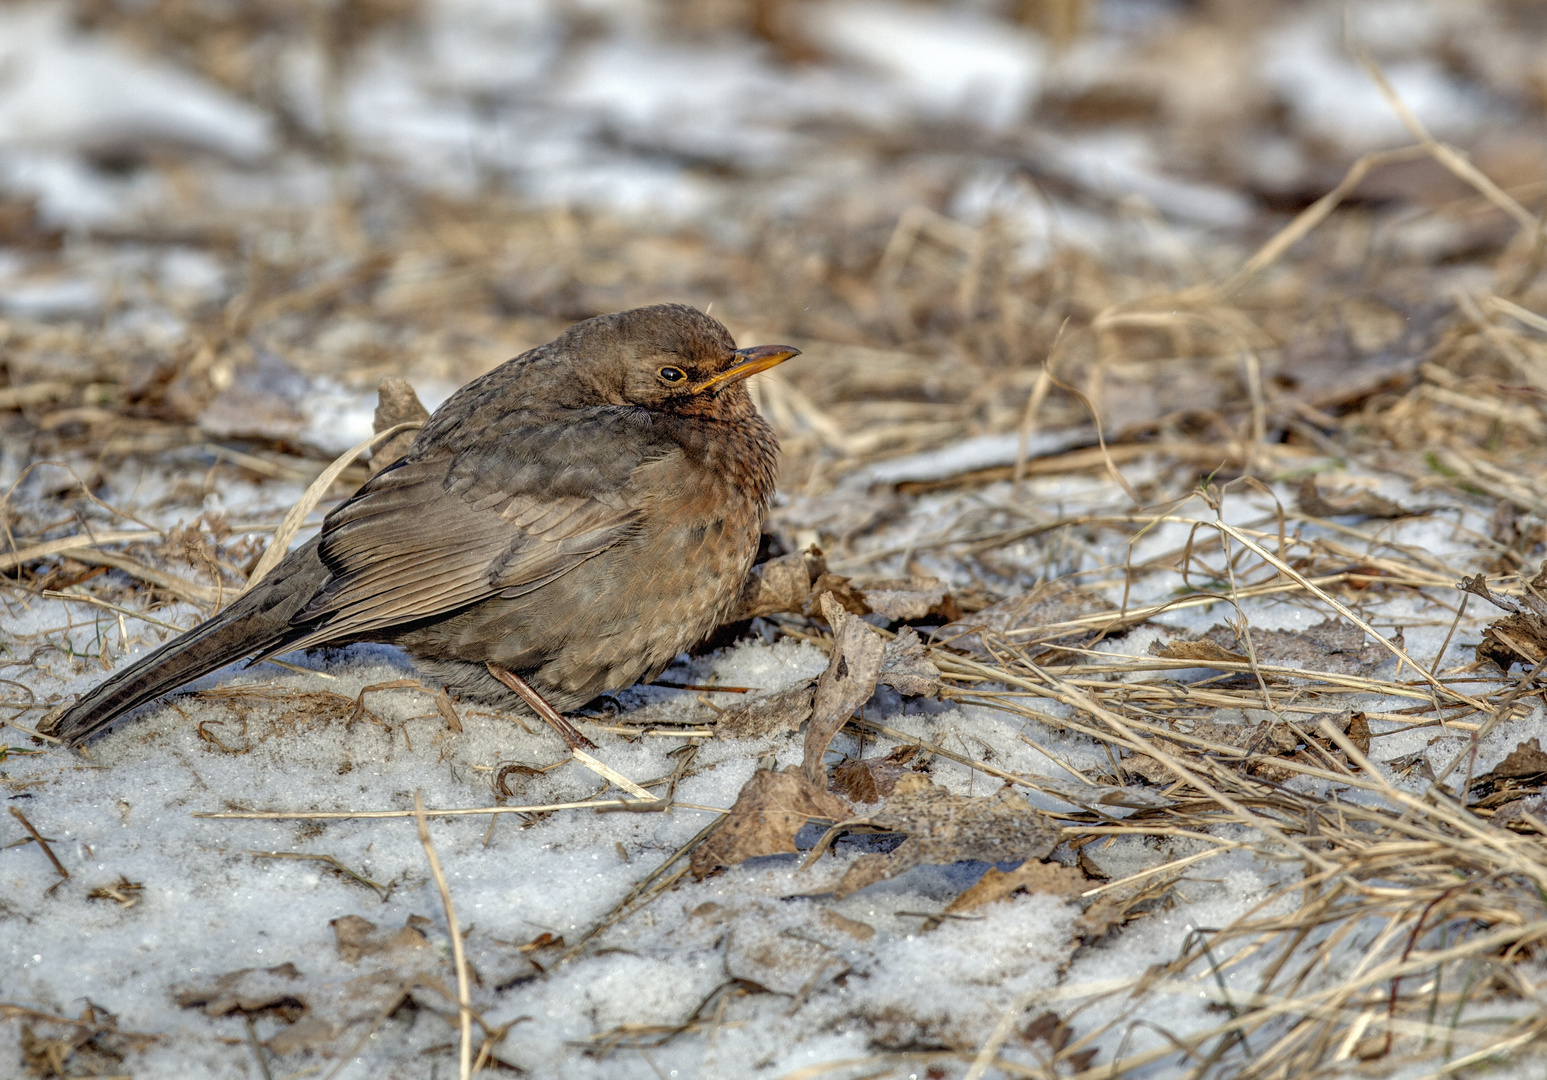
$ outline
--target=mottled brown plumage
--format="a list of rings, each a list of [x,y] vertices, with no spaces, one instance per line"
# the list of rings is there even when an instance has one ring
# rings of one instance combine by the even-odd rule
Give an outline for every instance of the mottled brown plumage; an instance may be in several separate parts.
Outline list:
[[[269,577],[223,612],[102,683],[61,715],[53,731],[74,744],[151,699],[238,659],[358,641],[390,642],[404,647],[430,679],[474,699],[525,709],[518,696],[488,670],[490,664],[516,674],[561,711],[652,674],[724,621],[749,574],[776,476],[777,441],[750,401],[743,379],[797,353],[779,345],[739,351],[721,323],[689,307],[662,305],[591,319],[463,387],[436,411],[405,454],[327,516],[319,536],[288,555]]]

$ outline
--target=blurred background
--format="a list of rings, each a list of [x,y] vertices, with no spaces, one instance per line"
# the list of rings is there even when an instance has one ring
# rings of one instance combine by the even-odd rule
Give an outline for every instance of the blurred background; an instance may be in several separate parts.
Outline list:
[[[1088,427],[1092,408],[1117,441],[1226,440],[1320,447],[1340,416],[1412,375],[1458,314],[1456,295],[1499,296],[1533,307],[1540,238],[1423,152],[1393,156],[1348,190],[1336,214],[1244,287],[1204,298],[1186,291],[1221,277],[1336,183],[1360,156],[1415,141],[1356,55],[1363,48],[1434,137],[1452,142],[1533,215],[1547,205],[1547,7],[1521,0],[1372,2],[1176,0],[637,0],[81,0],[0,4],[0,331],[7,483],[28,461],[85,452],[107,468],[127,455],[193,452],[187,464],[297,477],[368,433],[377,380],[406,374],[431,406],[464,381],[585,316],[666,299],[709,307],[743,340],[795,340],[809,355],[757,384],[788,449],[786,488],[818,494],[856,466],[998,434]],[[219,492],[209,482],[175,497],[193,508]],[[1003,440],[963,464],[1003,466]],[[1449,424],[1489,423],[1461,409]]]

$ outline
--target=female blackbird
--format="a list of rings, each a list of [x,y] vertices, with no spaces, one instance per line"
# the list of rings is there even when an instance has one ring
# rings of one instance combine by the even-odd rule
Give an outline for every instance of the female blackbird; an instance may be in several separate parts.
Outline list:
[[[287,555],[269,576],[224,611],[116,674],[78,700],[53,725],[54,734],[75,745],[139,705],[245,656],[259,660],[292,650],[362,641],[394,643],[407,651],[431,680],[469,697],[506,706],[568,709],[658,671],[717,626],[736,602],[753,562],[776,477],[778,441],[756,411],[742,381],[799,353],[781,345],[739,350],[720,322],[684,305],[662,305],[592,318],[464,386],[432,415],[406,454],[327,516],[317,537]]]

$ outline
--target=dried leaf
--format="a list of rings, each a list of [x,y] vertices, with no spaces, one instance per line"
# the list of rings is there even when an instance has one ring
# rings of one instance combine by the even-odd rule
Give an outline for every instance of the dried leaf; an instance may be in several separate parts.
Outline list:
[[[1031,808],[1022,797],[1007,787],[988,797],[959,796],[935,785],[921,774],[909,773],[900,777],[884,808],[868,817],[871,825],[907,834],[906,841],[886,855],[865,855],[855,861],[833,892],[840,898],[877,881],[889,879],[921,863],[946,864],[969,859],[996,862],[1042,859],[1058,843],[1058,829],[1046,816]]]
[[[1315,476],[1311,475],[1303,478],[1297,493],[1297,505],[1302,512],[1313,517],[1326,518],[1341,516],[1358,516],[1391,519],[1418,515],[1423,512],[1407,509],[1392,501],[1373,492],[1361,490],[1351,496],[1335,499],[1326,498],[1318,488]]]
[[[736,865],[754,856],[796,852],[792,837],[812,818],[836,821],[847,819],[849,808],[841,799],[813,785],[802,772],[794,770],[777,771],[760,769],[753,773],[719,827],[693,851],[690,864],[694,875],[701,878],[719,867]]]
[[[263,1043],[273,1053],[282,1056],[305,1050],[324,1050],[329,1048],[337,1041],[338,1033],[334,1026],[319,1016],[306,1016],[294,1023],[281,1029]]]
[[[893,640],[885,643],[879,681],[907,696],[932,696],[939,687],[941,673],[934,663],[928,659],[925,647],[917,632],[911,627],[903,627]]]
[[[213,981],[202,986],[185,986],[174,990],[173,998],[183,1008],[201,1007],[207,1016],[216,1017],[239,1011],[249,1013],[273,1009],[298,1015],[306,1010],[306,1002],[297,996],[294,984],[302,978],[301,972],[289,963],[274,967],[262,969],[242,969],[215,977]]]
[[[824,756],[832,739],[859,707],[873,695],[882,663],[885,645],[871,627],[860,618],[847,612],[830,594],[824,594],[821,600],[824,615],[834,629],[834,644],[828,667],[818,679],[805,741],[802,768],[812,785],[819,785],[825,778]]]
[[[910,577],[906,578],[854,578],[850,583],[863,594],[865,602],[873,612],[878,613],[893,621],[924,618],[941,605],[947,596],[948,587],[938,579],[930,577]]]
[[[355,915],[346,915],[330,922],[334,931],[339,958],[347,963],[355,963],[365,956],[398,951],[422,949],[428,946],[426,936],[411,922],[391,933],[380,928],[370,921]]]
[[[1547,793],[1538,793],[1521,797],[1517,797],[1499,806],[1489,821],[1492,825],[1507,828],[1512,826],[1533,829],[1537,828],[1527,819],[1534,818],[1539,822],[1547,821]]]
[[[729,623],[776,613],[800,614],[805,612],[811,600],[813,582],[826,572],[820,550],[814,547],[806,551],[778,557],[754,567],[743,590],[738,606],[725,622]]]
[[[1195,641],[1174,641],[1162,646],[1157,642],[1152,643],[1149,650],[1152,656],[1170,659],[1200,661],[1220,661],[1236,663],[1245,663],[1250,661],[1247,655],[1230,651],[1211,640],[1204,639]]]
[[[1371,747],[1372,734],[1365,712],[1359,711],[1351,714],[1346,732],[1350,740],[1361,754],[1368,755]]]
[[[720,737],[757,738],[794,731],[811,716],[816,683],[808,681],[789,688],[742,701],[720,713],[714,727]]]
[[[819,913],[819,918],[824,927],[836,930],[857,941],[869,941],[875,937],[875,929],[871,925],[845,916],[829,909],[822,909]]]
[[[1234,627],[1218,623],[1203,634],[1198,642],[1207,641],[1243,659],[1254,650],[1258,664],[1346,674],[1367,675],[1392,660],[1392,654],[1383,646],[1367,640],[1365,633],[1354,625],[1330,618],[1299,631],[1269,630],[1250,628],[1251,649]]]
[[[835,769],[830,789],[843,795],[853,803],[878,803],[892,792],[898,779],[907,769],[906,763],[917,754],[919,747],[912,745],[905,745],[895,748],[883,757],[859,759],[844,762]]]
[[[1009,634],[1013,631],[1028,631],[1011,638],[1020,641],[1042,636],[1039,628],[1089,615],[1116,610],[1113,604],[1094,590],[1054,582],[1045,584],[1029,592],[1012,596],[979,610],[970,617],[949,624],[931,634],[933,640],[955,648],[977,652],[986,652],[980,632],[986,631],[990,637]],[[1084,631],[1075,630],[1060,637],[1057,641],[1071,641],[1083,636]]]
[[[1521,742],[1492,770],[1477,780],[1519,779],[1539,777],[1547,775],[1547,753],[1542,750],[1538,739],[1534,738]]]
[[[1059,864],[1028,860],[1015,870],[1003,871],[991,866],[979,881],[952,901],[944,910],[948,913],[965,913],[1005,898],[1016,892],[1047,893],[1062,896],[1074,896],[1090,887],[1090,880],[1080,869]]]
[[[854,587],[847,577],[824,572],[811,584],[811,594],[814,600],[808,604],[804,614],[811,615],[823,612],[819,597],[831,593],[845,610],[854,615],[863,615],[870,614],[871,610],[862,593]]]
[[[1518,614],[1511,614],[1490,624],[1483,632],[1483,638],[1476,647],[1477,660],[1492,662],[1506,673],[1515,663],[1533,667],[1547,655],[1547,621],[1534,613],[1529,611]]]

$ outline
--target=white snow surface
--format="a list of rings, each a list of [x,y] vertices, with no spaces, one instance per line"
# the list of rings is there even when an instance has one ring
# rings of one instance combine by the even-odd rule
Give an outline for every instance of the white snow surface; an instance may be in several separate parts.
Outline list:
[[[195,816],[227,810],[407,810],[418,791],[429,809],[576,802],[601,795],[603,784],[577,764],[508,776],[509,798],[496,798],[494,780],[505,765],[546,766],[566,756],[553,735],[464,705],[462,734],[451,734],[424,692],[399,689],[366,694],[367,715],[351,715],[362,689],[413,675],[406,657],[382,645],[287,657],[320,673],[235,668],[200,681],[194,689],[225,688],[227,697],[178,695],[93,743],[86,759],[54,748],[0,763],[9,798],[46,835],[71,876],[60,880],[35,843],[0,848],[0,941],[10,1001],[69,1016],[89,1001],[116,1014],[121,1029],[159,1035],[128,1058],[136,1076],[253,1076],[242,1019],[178,1006],[177,997],[236,971],[292,965],[298,973],[261,976],[307,1003],[314,1051],[284,1045],[281,1020],[259,1017],[258,1038],[276,1041],[275,1076],[305,1068],[316,1048],[353,1055],[344,1075],[415,1078],[454,1067],[455,1008],[448,998],[421,983],[415,1010],[381,1020],[399,979],[415,972],[452,987],[444,915],[411,819],[247,820]],[[709,811],[680,807],[668,814],[563,810],[535,817],[431,817],[431,829],[478,977],[472,1000],[490,1025],[514,1024],[498,1055],[537,1076],[637,1078],[643,1064],[637,1051],[604,1053],[590,1040],[626,1025],[673,1025],[713,1015],[719,1024],[644,1050],[664,1075],[776,1077],[902,1045],[978,1045],[1011,1004],[1087,1005],[1072,1021],[1078,1033],[1130,1006],[1099,995],[1176,954],[1195,927],[1222,927],[1294,879],[1294,871],[1232,852],[1182,882],[1178,902],[1078,952],[1071,931],[1079,907],[1047,895],[1024,895],[930,929],[924,921],[987,869],[985,865],[925,866],[836,902],[827,894],[857,852],[846,844],[807,870],[796,856],[769,856],[672,890],[601,935],[582,957],[552,969],[558,949],[520,950],[544,933],[573,942],[712,818]],[[1067,781],[1061,765],[1100,771],[1106,754],[1095,742],[984,708],[902,700],[885,691],[865,713],[909,733],[1026,774]],[[161,638],[163,631],[95,609],[41,600],[0,617],[8,642],[69,624],[70,651],[38,658],[40,696],[76,693]],[[668,680],[777,689],[818,674],[827,662],[818,648],[764,632],[666,672]],[[799,733],[771,739],[701,739],[693,771],[676,789],[679,803],[727,808],[758,762],[799,763]],[[1139,1012],[1175,1037],[1214,1025],[1219,989],[1208,972],[1169,985]],[[624,738],[583,720],[607,764],[639,782],[671,773],[682,738]],[[1385,527],[1381,539],[1464,559],[1478,512],[1462,508]],[[1048,577],[1122,563],[1126,551],[1096,534],[1080,549],[1010,544],[1005,555]],[[1004,503],[1008,484],[925,497],[886,542],[922,538],[959,517],[964,500]],[[331,922],[360,916],[390,935],[419,916],[429,948],[341,955]],[[1380,618],[1403,626],[1411,655],[1429,660],[1448,628],[1447,613],[1418,599],[1381,605]],[[1114,497],[1110,484],[1030,479],[1027,505],[1088,512]],[[1194,852],[1186,842],[1134,841],[1092,850],[1112,878]],[[1418,731],[1380,737],[1396,725],[1377,722],[1376,760],[1423,752],[1438,770],[1464,743]],[[1304,628],[1327,614],[1309,604],[1269,599],[1242,605],[1255,628]],[[1539,708],[1482,741],[1479,769],[1547,727]],[[229,489],[223,509],[255,516],[296,496],[294,484]],[[645,686],[616,694],[620,709],[692,710],[696,693]],[[1169,611],[1155,622],[1194,634],[1232,615],[1219,603]],[[989,794],[998,785],[946,760],[935,761],[933,780],[958,793]],[[1185,542],[1187,524],[1153,528],[1132,553],[1135,561]],[[1260,524],[1272,506],[1255,497],[1227,500],[1227,521]],[[1153,627],[1102,644],[1112,653],[1141,655],[1163,632]],[[386,898],[318,862],[272,855],[327,856],[390,890]],[[1227,991],[1250,992],[1267,956],[1230,968]],[[1131,605],[1169,596],[1173,580],[1140,577]],[[1141,1024],[1126,1035],[1128,1054],[1161,1045],[1162,1034]],[[158,479],[124,471],[111,483],[153,493]],[[1373,696],[1341,702],[1378,712],[1407,704]],[[127,908],[92,891],[136,884]],[[842,735],[833,755],[860,753],[856,739]],[[814,508],[797,502],[783,511],[791,525]],[[1476,639],[1470,618],[1450,648]],[[1032,792],[1034,806],[1061,807],[1056,797]],[[191,625],[197,613],[185,606],[170,616]],[[1179,516],[1206,517],[1195,500]]]

